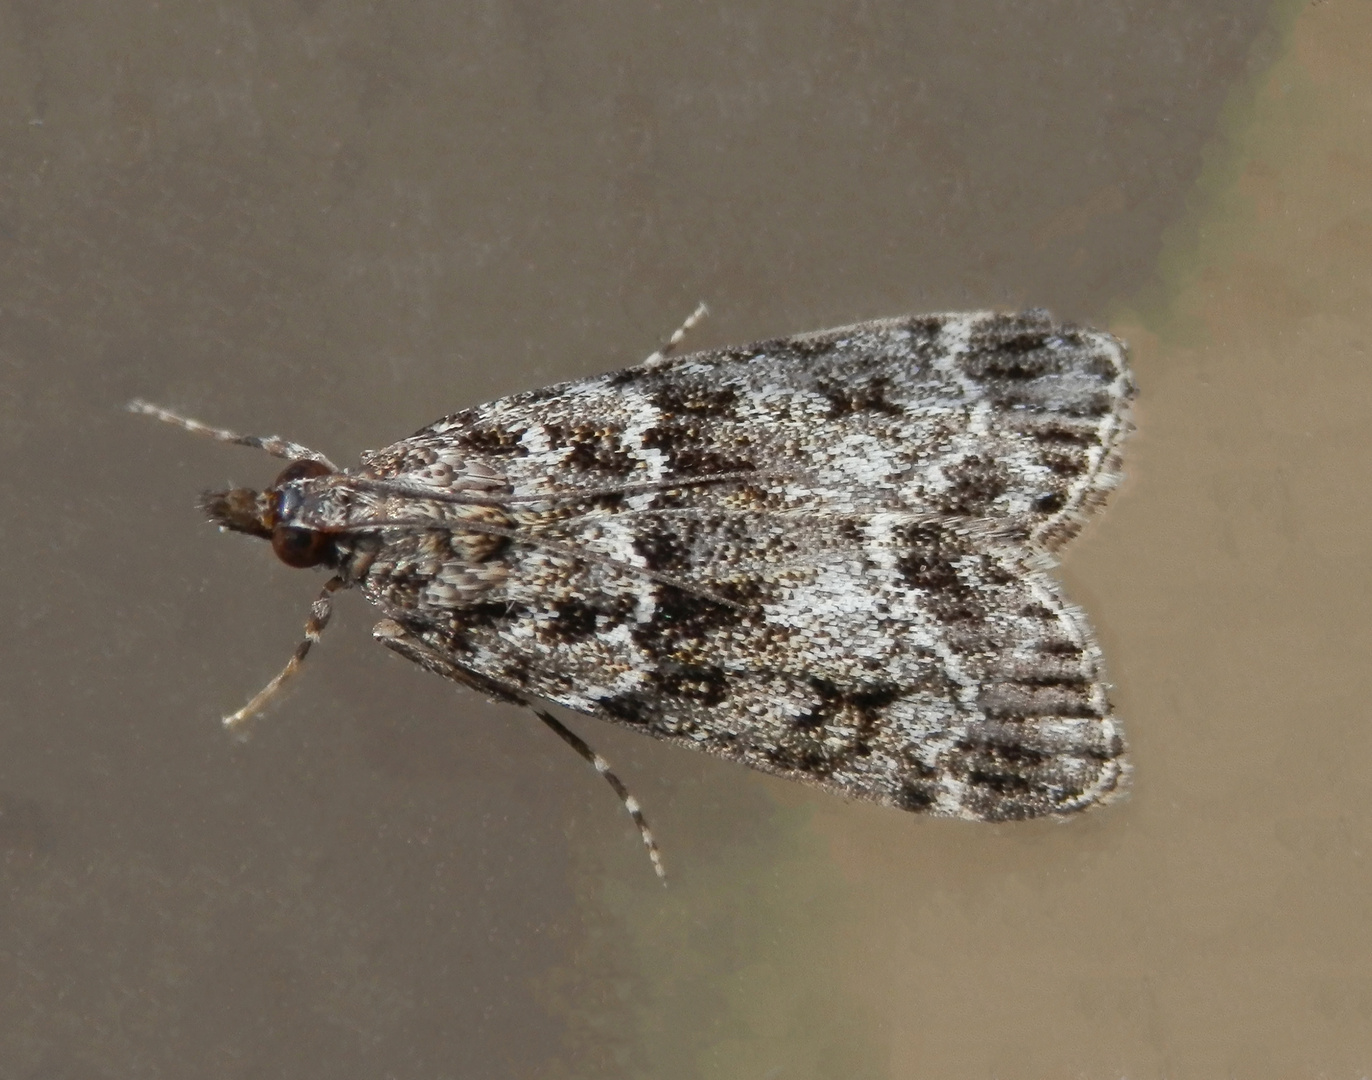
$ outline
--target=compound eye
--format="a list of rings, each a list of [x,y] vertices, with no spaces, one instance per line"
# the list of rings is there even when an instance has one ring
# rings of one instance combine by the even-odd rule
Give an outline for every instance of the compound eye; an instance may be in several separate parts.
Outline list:
[[[273,551],[282,562],[296,568],[307,568],[329,562],[333,555],[333,546],[329,537],[324,533],[315,530],[286,526],[277,526],[272,532],[271,540]]]
[[[279,475],[272,486],[277,487],[292,481],[313,478],[332,474],[332,470],[321,462],[310,459],[300,459],[290,462],[287,466]]]

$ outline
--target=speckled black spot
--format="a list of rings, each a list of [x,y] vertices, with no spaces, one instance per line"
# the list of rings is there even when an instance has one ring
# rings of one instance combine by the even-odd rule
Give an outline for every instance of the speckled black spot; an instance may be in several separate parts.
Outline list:
[[[790,744],[782,744],[766,748],[764,755],[765,760],[779,770],[798,772],[821,779],[831,776],[838,764],[821,744],[794,745]]]
[[[1039,462],[1058,475],[1069,478],[1079,475],[1086,469],[1086,460],[1081,456],[1059,453],[1050,453],[1046,452],[1039,455]]]
[[[662,693],[669,696],[688,700],[708,707],[717,705],[724,701],[728,693],[728,678],[721,667],[706,665],[688,665],[665,660],[653,674],[653,681]]]
[[[890,380],[879,375],[861,383],[823,380],[817,384],[817,391],[829,401],[829,417],[833,418],[848,414],[864,412],[875,412],[887,415],[900,415],[905,412],[902,406],[887,399],[886,394],[890,387]]]
[[[684,477],[755,471],[757,464],[750,458],[721,451],[715,451],[689,446],[679,446],[675,449],[667,450],[671,471]]]
[[[622,507],[625,499],[625,494],[617,492],[606,493],[584,498],[576,504],[586,510],[594,509],[602,511],[614,511]]]
[[[919,525],[909,527],[903,536],[905,551],[896,562],[904,580],[910,587],[932,591],[949,591],[965,588],[949,555],[946,551],[945,535],[943,531],[933,527]]]
[[[938,788],[936,784],[924,781],[907,781],[901,785],[895,801],[898,807],[911,812],[926,812],[937,800]]]
[[[526,608],[500,602],[474,602],[463,606],[455,612],[455,616],[465,630],[489,630],[525,617],[528,613]]]
[[[836,532],[839,538],[855,548],[861,548],[867,539],[859,523],[851,519],[846,518],[838,521],[836,525]]]
[[[472,451],[478,456],[497,457],[526,457],[529,451],[520,441],[527,432],[527,428],[505,428],[492,425],[473,425],[456,432],[455,439],[462,448]]]
[[[497,602],[475,602],[454,610],[443,628],[452,647],[466,653],[480,648],[478,641],[514,621],[526,618],[529,614],[526,607]],[[418,623],[412,628],[417,632],[430,629],[429,624]]]
[[[597,699],[596,703],[598,708],[611,718],[635,726],[648,726],[656,722],[659,715],[656,703],[646,700],[639,694],[623,694]]]
[[[1019,765],[1036,765],[1050,760],[1052,755],[1032,747],[1004,740],[975,739],[961,741],[956,744],[958,750],[971,755],[977,755],[984,759],[992,759],[997,762],[1012,763]]]
[[[1028,428],[1026,433],[1037,442],[1047,445],[1071,445],[1085,448],[1095,445],[1097,441],[1094,432],[1084,432],[1063,425],[1050,423],[1041,423]]]
[[[874,683],[851,688],[841,687],[830,681],[813,675],[808,681],[818,700],[808,712],[794,719],[793,724],[802,730],[820,727],[836,719],[849,708],[858,714],[859,726],[873,723],[878,719],[880,711],[902,695],[901,688],[892,683]]]
[[[1066,402],[1061,406],[1060,410],[1064,415],[1080,417],[1096,421],[1114,410],[1114,399],[1105,391],[1095,393],[1090,394],[1078,400]]]
[[[897,560],[897,565],[906,584],[929,593],[926,603],[930,611],[945,625],[979,623],[986,618],[985,604],[977,589],[962,579],[954,561],[961,553],[959,547],[949,542],[948,534],[934,527],[912,526],[905,532],[906,550]],[[950,639],[950,644],[966,652],[975,651],[989,644],[980,637],[961,641],[976,628],[963,626],[957,636],[958,640]]]
[[[1007,480],[1004,469],[992,460],[976,455],[970,455],[944,469],[951,486],[939,498],[940,508],[948,514],[962,516],[980,516],[1007,491]]]
[[[937,315],[913,316],[902,324],[917,338],[922,338],[930,342],[936,340],[947,323],[947,318]]]
[[[656,449],[669,453],[677,447],[688,446],[700,439],[701,431],[698,421],[677,422],[666,420],[645,430],[640,437],[641,443],[645,448]]]
[[[676,533],[655,529],[643,533],[635,538],[633,545],[636,552],[642,557],[647,568],[654,572],[666,572],[685,565],[689,556],[689,550]]]
[[[714,418],[728,418],[734,415],[738,397],[737,391],[729,387],[713,388],[707,385],[695,383],[689,384],[665,383],[649,399],[664,413],[670,415],[695,415]]]
[[[984,554],[976,560],[977,574],[980,580],[985,586],[996,587],[1004,587],[1016,583],[1019,579],[1015,573],[1003,562]]]
[[[854,709],[866,719],[876,719],[881,710],[885,708],[901,696],[902,688],[894,683],[873,683],[846,690],[835,689],[838,700]],[[812,684],[818,680],[812,680]]]
[[[730,453],[712,440],[703,439],[699,420],[686,420],[681,422],[662,422],[644,431],[641,437],[643,448],[660,450],[667,458],[671,472],[684,476],[753,471],[756,467],[754,461],[743,455]]]
[[[613,476],[627,476],[635,471],[639,464],[637,457],[622,441],[622,430],[616,426],[586,424],[570,427],[558,424],[546,424],[545,431],[550,447],[564,452],[562,462],[565,467],[572,470],[604,473]]]
[[[1063,687],[1076,688],[1089,685],[1090,681],[1082,671],[1059,671],[1051,673],[1040,673],[1033,675],[1027,675],[1015,680],[1021,685],[1032,687]]]
[[[1052,355],[1041,352],[1037,353],[1027,352],[1022,355],[1008,355],[999,351],[968,354],[961,364],[969,376],[986,383],[997,381],[1016,383],[1042,378],[1053,370]],[[1002,388],[1003,395],[1010,392],[1008,388]]]
[[[604,376],[605,383],[612,387],[624,387],[649,378],[661,378],[661,374],[640,365],[608,374]]]
[[[1052,514],[1061,510],[1065,504],[1063,494],[1056,492],[1049,492],[1036,497],[1033,502],[1033,508],[1037,513]]]
[[[969,351],[961,358],[960,365],[969,376],[980,381],[1021,382],[1039,378],[1060,370],[1062,359],[1060,353],[1049,345],[1058,338],[1049,318],[1035,319],[1019,317],[989,322],[969,337]]]
[[[738,625],[743,620],[743,613],[737,609],[669,585],[659,585],[656,610],[650,622],[633,624],[631,632],[637,644],[652,656],[669,656],[685,643],[703,640],[710,633]]]
[[[580,600],[569,600],[557,605],[551,612],[555,617],[540,626],[541,635],[550,645],[569,644],[595,637],[598,632],[598,618],[602,613],[590,604]]]
[[[1027,778],[1015,772],[995,771],[979,768],[974,768],[967,773],[966,781],[971,784],[987,787],[1003,796],[1013,794],[1025,794],[1031,790],[1031,783]]]
[[[1091,359],[1083,366],[1083,370],[1087,373],[1095,376],[1105,382],[1112,382],[1119,376],[1119,371],[1112,358],[1104,356],[1096,356]],[[1081,335],[1074,335],[1075,340],[1071,344],[1075,347],[1080,347],[1082,340]]]

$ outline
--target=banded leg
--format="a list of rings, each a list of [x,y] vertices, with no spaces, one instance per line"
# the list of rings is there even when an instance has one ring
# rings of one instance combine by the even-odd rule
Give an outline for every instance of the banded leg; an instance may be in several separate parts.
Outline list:
[[[331,617],[332,607],[332,594],[343,586],[343,578],[336,576],[329,579],[312,605],[311,612],[306,624],[304,637],[297,646],[293,655],[280,672],[274,677],[243,707],[223,719],[224,726],[232,730],[259,712],[279,690],[282,684],[298,670],[311,648],[320,638]]]
[[[489,697],[527,708],[570,746],[607,781],[618,796],[637,827],[657,875],[666,885],[666,873],[659,849],[638,802],[601,756],[593,751],[588,744],[545,710],[538,708],[514,688],[493,681],[461,667],[442,652],[433,648],[393,619],[384,619],[376,624],[373,631],[375,639],[398,654],[432,672],[467,686]]]
[[[638,828],[650,859],[659,878],[666,884],[666,874],[658,846],[641,810],[640,804],[610,767],[608,763],[583,740],[549,713],[524,702],[535,715],[595,769],[609,784],[621,800],[625,808]]]
[[[648,357],[641,365],[646,368],[654,368],[660,366],[691,330],[708,315],[707,306],[701,301],[693,312],[671,336],[663,346]]]
[[[276,457],[291,460],[316,460],[337,473],[338,468],[323,454],[277,436],[244,435],[224,429],[216,428],[136,398],[127,404],[128,411],[149,416],[192,433],[208,437],[221,442],[261,449]]]

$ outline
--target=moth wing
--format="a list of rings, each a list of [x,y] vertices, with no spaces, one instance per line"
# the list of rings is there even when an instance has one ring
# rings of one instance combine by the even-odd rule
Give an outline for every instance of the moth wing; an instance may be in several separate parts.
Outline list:
[[[1131,428],[1128,409],[1135,392],[1123,344],[1107,333],[1054,322],[1045,312],[1019,314],[969,313],[897,318],[707,352],[515,395],[440,420],[409,439],[363,459],[375,476],[402,476],[422,470],[437,454],[479,460],[506,478],[513,496],[575,497],[577,490],[749,471],[779,479],[766,483],[767,507],[817,515],[887,511],[994,520],[1035,548],[1057,550],[1119,481],[1120,444]],[[632,508],[708,506],[719,502],[721,490],[707,486],[612,501]]]
[[[1013,316],[978,313],[887,320],[717,351],[508,397],[445,419],[363,462],[371,476],[417,478],[438,465],[500,478],[512,538],[481,569],[481,597],[418,594],[400,610],[376,596],[404,632],[378,635],[399,652],[403,641],[450,666],[445,673],[498,695],[540,697],[664,739],[849,795],[943,815],[997,820],[1071,811],[1108,798],[1128,772],[1090,628],[1048,572],[1051,557],[1115,484],[1133,389],[1122,345],[1108,334],[1062,325],[1034,312]]]
[[[1126,775],[1123,741],[1102,681],[1100,654],[1083,614],[1064,601],[1043,557],[982,529],[889,515],[804,528],[782,518],[750,521],[752,543],[739,544],[733,514],[713,517],[671,515],[650,523],[661,532],[690,519],[691,583],[722,597],[752,595],[751,605],[733,605],[667,585],[646,586],[634,572],[531,550],[508,554],[516,563],[498,602],[457,612],[447,626],[410,619],[405,632],[455,669],[441,672],[497,696],[541,698],[658,738],[843,794],[938,815],[997,820],[1070,812],[1110,797]],[[792,538],[784,559],[777,546],[786,533]]]

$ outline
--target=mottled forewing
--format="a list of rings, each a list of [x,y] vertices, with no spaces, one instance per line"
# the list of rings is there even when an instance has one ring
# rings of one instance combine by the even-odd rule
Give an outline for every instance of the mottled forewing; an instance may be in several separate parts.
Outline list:
[[[402,473],[429,450],[457,448],[487,458],[505,472],[515,492],[564,494],[581,487],[742,470],[792,473],[793,483],[768,485],[769,506],[825,514],[898,510],[919,514],[994,519],[1038,548],[1053,549],[1076,532],[1083,517],[1118,480],[1119,444],[1129,429],[1127,411],[1134,392],[1121,343],[1107,333],[1052,323],[1047,315],[973,313],[884,320],[746,346],[685,355],[660,366],[637,368],[515,395],[448,417],[374,457]],[[627,499],[624,505],[716,505],[721,492],[703,489],[660,499]]]
[[[446,419],[366,461],[375,475],[404,477],[444,449],[480,458],[506,479],[519,535],[495,555],[502,567],[479,602],[412,614],[405,627],[430,648],[449,653],[481,683],[543,698],[774,773],[911,809],[987,820],[1074,810],[1109,796],[1124,775],[1123,746],[1101,680],[1099,652],[1083,615],[1063,601],[1048,558],[1115,483],[1132,388],[1120,344],[1108,335],[1050,323],[1046,316],[976,314],[889,320],[702,354],[507,398]],[[752,479],[670,487],[672,479],[741,474]]]

